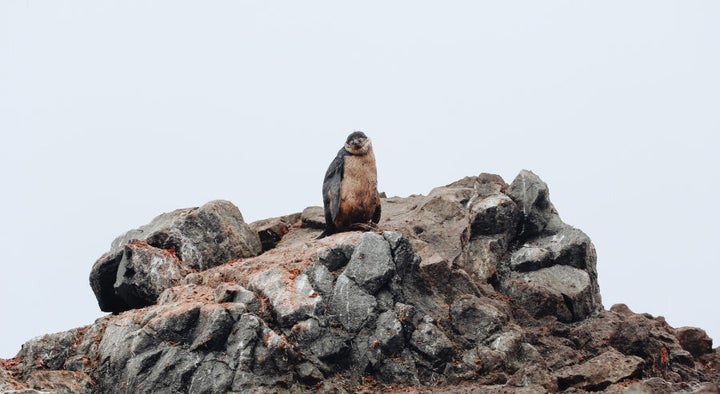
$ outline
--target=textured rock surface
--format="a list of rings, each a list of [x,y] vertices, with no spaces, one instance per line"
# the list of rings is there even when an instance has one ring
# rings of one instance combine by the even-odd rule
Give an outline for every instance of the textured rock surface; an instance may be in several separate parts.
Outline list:
[[[150,223],[119,237],[91,269],[91,284],[101,309],[114,312],[85,327],[31,339],[12,360],[0,360],[0,392],[114,393],[369,392],[527,393],[548,392],[716,392],[720,378],[720,352],[701,328],[672,328],[663,319],[635,313],[620,303],[605,311],[601,302],[594,245],[585,233],[562,222],[544,182],[532,172],[522,171],[510,185],[497,175],[483,174],[434,189],[426,196],[383,198],[383,215],[378,232],[345,232],[317,240],[324,223],[322,207],[309,207],[301,213],[245,224],[238,209],[226,201],[213,201],[200,208],[178,210],[158,216]]]
[[[175,285],[191,270],[200,271],[225,263],[230,260],[258,255],[262,249],[259,235],[246,224],[238,208],[228,201],[215,200],[199,208],[180,209],[159,215],[148,224],[129,231],[112,242],[111,249],[96,261],[90,273],[90,283],[101,310],[111,312],[118,312],[154,304],[158,295],[164,290]]]

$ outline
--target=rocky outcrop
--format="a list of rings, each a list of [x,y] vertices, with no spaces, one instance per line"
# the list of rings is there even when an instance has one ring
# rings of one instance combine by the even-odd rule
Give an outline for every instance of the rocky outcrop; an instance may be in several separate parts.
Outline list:
[[[227,201],[214,201],[200,208],[178,210],[158,216],[150,223],[119,237],[91,269],[91,284],[101,309],[113,312],[88,326],[37,338],[26,343],[15,358],[0,362],[0,389],[80,393],[85,392],[165,393],[417,391],[475,392],[692,392],[697,389],[718,391],[720,354],[702,329],[672,328],[663,319],[634,313],[622,304],[605,310],[601,303],[594,248],[587,234],[563,222],[550,201],[548,186],[533,173],[523,170],[510,185],[496,175],[483,174],[434,189],[426,196],[383,198],[383,217],[377,232],[345,232],[317,240],[324,221],[321,208],[309,207],[301,213],[245,224],[238,209]]]
[[[228,201],[216,200],[199,208],[181,209],[158,216],[145,226],[129,231],[112,242],[111,249],[96,261],[91,270],[90,284],[102,311],[119,312],[154,304],[162,291],[179,284],[181,280],[190,273],[207,269],[237,258],[254,256],[262,252],[259,234],[246,225],[238,208]]]

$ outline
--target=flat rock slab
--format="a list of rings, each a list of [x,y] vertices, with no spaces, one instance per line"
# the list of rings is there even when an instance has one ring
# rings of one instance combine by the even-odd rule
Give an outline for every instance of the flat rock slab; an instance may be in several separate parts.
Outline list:
[[[534,239],[529,243],[524,245],[511,255],[510,266],[512,270],[523,272],[536,270],[554,265],[567,265],[582,269],[594,269],[595,260],[594,251],[590,238],[581,230],[568,226],[562,226],[558,233],[548,236]]]
[[[616,383],[624,379],[637,376],[641,371],[644,361],[640,358],[636,356],[626,356],[614,350],[610,350],[581,364],[570,366],[562,369],[555,375],[558,381],[559,390],[563,390],[572,387],[589,390],[601,390],[614,383]]]

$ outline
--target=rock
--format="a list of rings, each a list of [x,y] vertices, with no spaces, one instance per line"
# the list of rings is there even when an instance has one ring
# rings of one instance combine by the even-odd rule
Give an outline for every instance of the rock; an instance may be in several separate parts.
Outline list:
[[[470,211],[473,216],[471,219],[471,230],[473,235],[491,235],[510,232],[515,230],[520,219],[520,214],[516,203],[509,197],[503,194],[498,193],[476,201],[470,206]]]
[[[695,357],[699,357],[712,351],[712,340],[705,331],[699,328],[691,327],[682,327],[675,330],[675,334],[683,349],[691,353]]]
[[[643,363],[641,358],[634,356],[626,356],[614,350],[610,350],[581,364],[568,367],[561,369],[556,375],[559,389],[562,390],[572,387],[589,390],[602,390],[611,384],[616,383],[624,379],[635,377],[640,373]]]
[[[458,298],[450,307],[450,314],[453,324],[457,331],[467,339],[475,343],[482,343],[492,335],[499,330],[508,322],[509,318],[489,303],[477,297],[470,295],[465,295]]]
[[[682,390],[674,386],[670,383],[660,378],[650,378],[630,385],[624,392],[626,394],[666,394],[677,393]]]
[[[503,236],[483,236],[473,238],[469,241],[468,248],[468,258],[461,263],[461,267],[473,278],[482,282],[489,283],[497,281],[497,268],[506,250],[503,240]]]
[[[331,248],[324,247],[318,250],[317,254],[319,262],[326,266],[328,270],[335,271],[347,264],[354,252],[354,245],[341,244]]]
[[[583,232],[567,225],[559,225],[554,234],[531,238],[519,248],[512,252],[508,264],[501,266],[500,280],[503,291],[512,296],[533,316],[538,317],[553,315],[566,322],[582,320],[601,309],[602,305],[597,277],[595,249],[590,240]]]
[[[462,189],[458,192],[454,189],[446,191],[435,189],[428,197],[423,204],[412,213],[418,219],[412,228],[413,232],[418,239],[432,245],[433,250],[451,263],[456,261],[461,257],[463,248],[469,238],[470,233],[469,218],[469,213],[462,203],[469,198],[472,189]]]
[[[376,367],[378,381],[385,383],[402,385],[411,387],[418,386],[421,384],[418,378],[418,373],[417,368],[411,353],[406,350],[399,354],[395,357],[384,359]]]
[[[253,275],[249,280],[250,288],[268,299],[275,317],[282,327],[288,327],[315,314],[316,307],[322,301],[322,297],[313,288],[306,274],[295,275],[287,271],[276,269],[270,269]]]
[[[82,372],[76,372],[60,370],[43,370],[41,371],[35,371],[31,373],[27,381],[29,387],[43,392],[66,393],[86,393],[91,392],[93,382],[91,378],[86,374]]]
[[[325,222],[322,207],[310,207],[301,214],[244,224],[238,210],[226,202],[212,202],[203,207],[169,212],[117,239],[91,270],[91,283],[101,308],[112,312],[88,326],[33,339],[23,346],[16,359],[0,360],[0,391],[51,392],[153,392],[234,393],[397,392],[406,391],[460,393],[615,392],[716,392],[720,376],[720,354],[702,329],[670,327],[664,318],[635,313],[622,304],[603,311],[598,287],[595,250],[587,234],[562,222],[550,202],[547,187],[536,175],[523,170],[509,187],[498,175],[480,174],[432,190],[428,196],[383,198],[383,217],[379,225],[381,233],[352,231],[316,239]]]
[[[325,223],[324,208],[322,207],[312,206],[314,207],[309,207],[303,210],[301,214],[301,223],[302,227],[316,229],[325,229]]]
[[[289,232],[290,227],[300,222],[301,218],[301,213],[296,213],[290,215],[274,218],[257,221],[249,224],[249,227],[258,234],[262,246],[262,250],[265,251],[269,250],[275,247],[280,240]]]
[[[32,339],[23,345],[16,358],[22,360],[24,364],[34,369],[55,370],[62,370],[66,361],[72,354],[73,345],[82,337],[82,329],[76,329],[54,334],[49,334]]]
[[[499,175],[486,173],[480,173],[473,184],[475,195],[480,198],[485,198],[494,195],[506,193],[507,189],[509,186]]]
[[[157,304],[160,305],[174,304],[184,302],[212,302],[216,296],[219,289],[214,289],[208,286],[195,284],[188,284],[186,285],[180,285],[173,287],[167,289],[161,293],[157,300]]]
[[[122,299],[125,304],[133,308],[137,308],[155,304],[159,296],[164,290],[178,285],[185,276],[195,271],[183,265],[172,251],[155,248],[149,245],[144,241],[134,240],[126,245],[119,264],[114,285],[116,296]]]
[[[142,328],[135,334],[131,344],[131,351],[137,354],[164,343],[175,345],[179,344],[186,345],[192,344],[194,340],[193,335],[203,304],[199,303],[185,303],[179,304],[156,307],[153,314],[146,316],[147,322],[141,321]]]
[[[223,393],[228,391],[232,383],[234,372],[230,366],[231,362],[227,358],[213,354],[209,354],[200,362],[197,368],[192,375],[188,389],[188,393],[205,393],[209,394],[216,393]]]
[[[324,376],[320,370],[316,366],[309,362],[304,362],[299,364],[296,368],[296,372],[300,380],[308,384],[314,384],[324,379]]]
[[[160,283],[174,283],[182,272],[172,257],[173,254],[186,269],[202,270],[222,264],[230,260],[257,255],[262,249],[258,235],[245,223],[239,210],[231,202],[219,200],[208,203],[199,208],[181,209],[158,216],[149,224],[128,232],[113,241],[110,251],[101,257],[94,265],[90,275],[90,283],[102,311],[117,312],[148,305],[144,303],[137,305],[124,300],[139,294],[141,300],[146,301],[146,294],[158,296],[164,289],[153,288]],[[175,267],[164,272],[158,272],[149,289],[142,288],[142,282],[128,278],[128,267],[131,273],[141,264],[157,260],[161,254],[167,254],[168,260]],[[128,251],[125,246],[131,243],[140,245],[137,240],[142,241],[155,248],[166,252],[151,253],[134,260],[125,256]],[[118,272],[124,258],[126,270]],[[121,289],[119,295],[116,285]],[[145,268],[149,273],[153,270]]]
[[[315,289],[323,296],[328,298],[332,295],[333,287],[333,283],[336,278],[324,264],[316,263],[309,266],[305,271],[312,286]]]
[[[580,321],[603,307],[596,298],[600,296],[594,292],[594,287],[589,275],[585,271],[562,265],[558,265],[536,271],[520,274],[513,274],[504,285],[505,292],[534,317],[553,316],[564,322]]]
[[[372,342],[374,347],[379,347],[387,354],[399,354],[403,349],[405,342],[402,323],[398,319],[394,311],[386,311],[379,315],[376,325],[374,336],[376,342]]]
[[[507,195],[515,201],[519,209],[521,216],[519,231],[519,236],[526,238],[532,236],[538,235],[547,230],[552,231],[559,220],[557,212],[549,199],[549,190],[546,184],[536,175],[530,171],[522,170],[514,180],[507,190]]]
[[[596,259],[594,248],[588,236],[581,231],[569,226],[562,226],[557,233],[549,236],[534,239],[513,253],[510,259],[510,266],[513,271],[524,272],[533,271],[555,265],[568,265],[582,270],[590,269],[594,270]]]
[[[329,310],[348,332],[357,332],[364,324],[370,316],[374,315],[377,305],[376,299],[365,291],[353,281],[343,274],[339,276],[336,282],[333,293],[332,300],[329,306]]]
[[[557,379],[549,373],[546,364],[539,362],[541,363],[529,363],[523,366],[509,378],[506,385],[518,387],[527,387],[540,386],[548,392],[558,392],[558,386]]]
[[[231,314],[223,307],[217,304],[205,304],[200,309],[198,322],[194,331],[194,339],[189,350],[203,349],[210,350],[223,350],[228,336],[235,322]]]
[[[353,281],[364,290],[370,294],[374,294],[395,274],[395,266],[393,262],[389,244],[382,236],[372,233],[364,233],[362,236],[358,245],[355,249],[343,274]]]
[[[432,360],[437,361],[448,361],[454,354],[452,343],[443,332],[436,325],[426,322],[422,322],[416,329],[412,335],[410,343],[421,352],[427,356]]]
[[[479,294],[479,289],[474,283],[471,277],[463,270],[456,267],[449,261],[445,259],[439,254],[434,253],[431,255],[426,255],[422,257],[419,268],[426,282],[431,284],[432,289],[438,294],[442,294],[444,299],[448,302],[464,294]],[[438,278],[444,278],[444,280],[438,280]]]

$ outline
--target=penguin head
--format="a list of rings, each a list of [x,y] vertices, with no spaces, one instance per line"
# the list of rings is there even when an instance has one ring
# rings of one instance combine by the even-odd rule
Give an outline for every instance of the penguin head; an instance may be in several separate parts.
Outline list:
[[[344,147],[346,151],[353,155],[363,155],[368,153],[372,146],[370,139],[361,131],[355,131],[348,136],[346,141]]]

